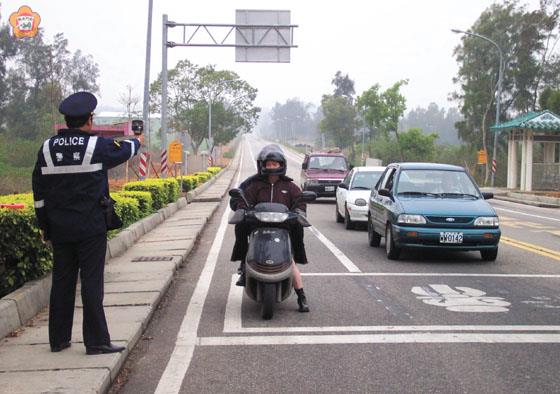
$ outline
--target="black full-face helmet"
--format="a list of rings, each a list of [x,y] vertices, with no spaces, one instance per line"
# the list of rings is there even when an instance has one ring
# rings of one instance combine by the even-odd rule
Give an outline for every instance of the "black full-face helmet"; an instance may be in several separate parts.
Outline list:
[[[286,159],[282,150],[278,145],[274,144],[270,144],[263,147],[257,158],[257,164],[258,174],[266,176],[273,175],[286,175],[287,165]],[[265,168],[266,161],[274,161],[280,163],[280,167],[272,169]]]

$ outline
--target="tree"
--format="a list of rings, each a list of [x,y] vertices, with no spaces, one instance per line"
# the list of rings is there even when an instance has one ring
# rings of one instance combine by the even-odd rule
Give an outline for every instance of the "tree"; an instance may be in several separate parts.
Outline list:
[[[551,70],[559,70],[560,66],[558,56],[553,55],[557,39],[557,31],[559,20],[559,0],[544,0],[540,2],[540,9],[529,12],[515,0],[494,4],[484,11],[471,28],[471,32],[490,38],[502,49],[504,57],[503,88],[501,98],[501,109],[500,118],[503,120],[531,110],[535,110],[538,96],[542,85],[558,83],[559,76]],[[457,123],[460,138],[486,150],[491,137],[487,131],[489,126],[495,123],[495,95],[498,76],[499,55],[497,50],[489,42],[474,36],[464,35],[461,44],[455,49],[454,54],[459,64],[459,72],[454,81],[460,86],[460,90],[453,93],[451,97],[461,103],[460,107],[464,120]],[[485,171],[485,183],[488,178],[489,168],[487,164]]]
[[[541,110],[547,109],[557,114],[560,114],[560,90],[554,90],[550,88],[546,88],[542,93],[539,99],[539,105]]]
[[[307,136],[308,137],[313,138],[313,132],[311,118],[309,111],[311,107],[310,103],[305,103],[295,98],[291,99],[288,99],[285,104],[276,103],[271,112],[272,126],[274,128],[276,137],[284,141],[295,141],[299,137]]]
[[[409,82],[405,79],[397,82],[381,93],[379,84],[374,85],[357,98],[357,107],[362,114],[366,124],[370,131],[370,135],[372,138],[376,135],[382,135],[386,137],[390,132],[394,132],[398,144],[399,140],[398,126],[400,118],[406,109],[406,99],[400,92],[400,88]]]
[[[139,116],[140,112],[136,108],[139,102],[139,97],[133,94],[133,89],[131,85],[127,85],[125,89],[127,90],[119,96],[119,103],[123,105],[126,116],[129,121],[133,118]]]
[[[342,96],[324,95],[321,102],[322,110],[325,118],[320,121],[320,130],[327,135],[338,147],[343,148],[350,146],[352,150],[352,158],[355,154],[354,149],[354,131],[358,128],[360,124],[355,107],[351,103],[348,98]]]
[[[438,136],[436,143],[445,144],[458,144],[459,140],[455,123],[463,119],[462,118],[457,108],[450,108],[446,111],[444,108],[440,108],[436,103],[430,103],[427,108],[418,107],[410,111],[401,121],[399,127],[402,130],[407,130],[413,128],[419,128],[425,133],[435,132]]]
[[[213,66],[199,67],[187,60],[181,60],[168,74],[168,109],[170,120],[170,127],[174,132],[185,131],[189,133],[193,150],[197,152],[202,142],[208,135],[208,116],[210,105],[212,112],[212,136],[215,142],[226,143],[239,133],[250,131],[255,125],[260,109],[253,104],[257,94],[257,90],[241,79],[235,72],[226,70],[218,71]],[[158,79],[151,84],[151,111],[158,111],[161,107],[161,74]]]
[[[331,84],[335,86],[333,96],[341,96],[345,97],[351,101],[352,101],[355,94],[354,81],[349,78],[348,74],[342,75],[341,71],[337,71],[334,78],[331,80]]]

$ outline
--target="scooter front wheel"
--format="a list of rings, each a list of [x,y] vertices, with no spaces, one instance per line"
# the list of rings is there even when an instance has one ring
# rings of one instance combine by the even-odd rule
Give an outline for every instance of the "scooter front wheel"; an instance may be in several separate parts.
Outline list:
[[[274,309],[274,305],[276,301],[276,284],[272,283],[264,283],[262,303],[262,319],[268,320],[273,317]]]

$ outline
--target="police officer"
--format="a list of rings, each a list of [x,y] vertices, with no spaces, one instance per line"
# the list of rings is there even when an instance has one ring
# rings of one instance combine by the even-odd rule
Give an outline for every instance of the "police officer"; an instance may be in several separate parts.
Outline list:
[[[125,348],[111,343],[103,308],[104,286],[104,269],[107,239],[107,209],[103,205],[109,197],[107,170],[133,158],[140,148],[140,143],[136,138],[119,142],[92,134],[93,118],[98,99],[90,92],[79,92],[69,96],[60,103],[59,110],[64,116],[68,128],[59,130],[57,134],[44,142],[39,152],[32,177],[35,211],[43,240],[52,244],[54,260],[49,315],[49,340],[52,353],[70,348],[77,278],[79,271],[81,282],[81,294],[83,306],[83,339],[87,354],[98,354],[120,352]]]

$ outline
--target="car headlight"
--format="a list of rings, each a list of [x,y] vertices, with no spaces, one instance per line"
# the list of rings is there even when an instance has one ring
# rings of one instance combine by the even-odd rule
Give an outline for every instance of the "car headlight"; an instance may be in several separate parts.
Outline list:
[[[314,179],[310,179],[306,181],[306,184],[309,185],[318,185],[319,183],[319,181]]]
[[[367,204],[366,200],[362,199],[363,198],[359,198],[354,201],[354,205],[359,206],[366,206]]]
[[[401,224],[426,224],[426,219],[421,215],[402,214],[398,216],[397,222]]]
[[[499,225],[499,218],[496,216],[492,216],[488,217],[479,217],[474,221],[474,225],[476,226],[493,227],[498,227]]]
[[[262,222],[275,223],[280,223],[285,221],[288,217],[288,213],[266,212],[257,212],[256,211],[255,216],[258,220]]]

